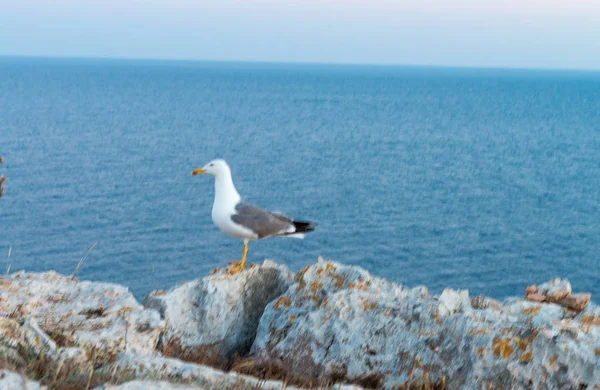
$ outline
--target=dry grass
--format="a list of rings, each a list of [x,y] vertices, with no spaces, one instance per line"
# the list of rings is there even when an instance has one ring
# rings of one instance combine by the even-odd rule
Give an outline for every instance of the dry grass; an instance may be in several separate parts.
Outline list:
[[[10,272],[11,267],[11,263],[10,258],[12,250],[12,246],[10,246],[8,252],[7,259],[7,263],[6,274],[7,276]]]
[[[85,256],[80,260],[73,273],[71,277],[73,280],[76,276],[76,274],[79,269],[83,263],[87,258],[91,252],[97,244],[97,242],[95,242],[89,249]]]
[[[0,351],[0,368],[5,369],[22,374],[33,380],[39,381],[52,390],[63,390],[86,389],[93,388],[108,382],[118,384],[133,379],[132,373],[122,372],[111,378],[111,371],[112,365],[100,365],[93,363],[85,363],[76,365],[63,361],[58,362],[49,357],[46,353],[37,353],[30,347],[21,347],[16,350],[21,359],[19,360],[18,364],[8,356],[7,351]]]
[[[384,378],[382,374],[373,374],[350,381],[346,380],[345,375],[341,373],[339,375],[321,379],[310,378],[306,376],[297,376],[291,375],[283,369],[272,365],[266,366],[250,357],[236,359],[228,369],[232,371],[251,376],[263,380],[277,380],[283,382],[283,384],[308,389],[331,389],[334,385],[341,384],[352,384],[360,386],[366,389],[382,389],[384,382]],[[435,382],[431,381],[428,375],[419,380],[415,380],[413,384],[409,384],[403,387],[396,387],[397,390],[444,390],[448,387],[444,376],[443,381]]]

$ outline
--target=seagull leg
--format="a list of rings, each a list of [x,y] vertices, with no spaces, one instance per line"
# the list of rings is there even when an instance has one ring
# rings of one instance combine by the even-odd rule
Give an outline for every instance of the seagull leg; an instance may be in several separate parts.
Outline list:
[[[243,251],[242,258],[240,262],[230,262],[229,265],[228,270],[227,270],[229,274],[234,274],[239,272],[243,270],[245,265],[247,253],[248,251],[248,240],[244,240],[243,245]]]

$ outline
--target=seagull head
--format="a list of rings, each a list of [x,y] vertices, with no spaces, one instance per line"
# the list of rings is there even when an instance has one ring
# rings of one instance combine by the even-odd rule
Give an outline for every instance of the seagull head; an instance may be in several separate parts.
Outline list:
[[[225,160],[221,159],[215,159],[206,164],[203,168],[199,168],[192,171],[192,175],[197,175],[206,173],[214,176],[218,176],[230,172],[230,169],[228,165]]]

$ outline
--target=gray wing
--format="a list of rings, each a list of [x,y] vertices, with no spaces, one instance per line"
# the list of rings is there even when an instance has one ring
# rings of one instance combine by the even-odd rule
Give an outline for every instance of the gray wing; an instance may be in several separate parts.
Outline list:
[[[264,210],[249,203],[242,201],[235,206],[236,213],[231,216],[231,218],[234,222],[243,226],[251,230],[257,234],[259,238],[263,238],[280,235],[288,233],[290,229],[294,227],[292,220],[284,215],[277,213]]]

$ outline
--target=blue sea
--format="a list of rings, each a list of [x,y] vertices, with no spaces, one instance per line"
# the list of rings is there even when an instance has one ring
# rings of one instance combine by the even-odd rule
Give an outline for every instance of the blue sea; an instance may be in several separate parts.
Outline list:
[[[446,287],[468,288],[472,295],[483,294],[498,298],[523,294],[526,286],[558,276],[570,279],[575,290],[600,294],[600,73],[586,72],[405,67],[15,58],[0,58],[0,155],[6,159],[0,170],[7,178],[4,198],[0,200],[0,271],[11,247],[11,270],[72,272],[93,243],[98,242],[78,272],[79,278],[125,284],[140,298],[153,289],[170,287],[201,276],[241,256],[241,243],[220,233],[210,220],[214,191],[212,177],[192,177],[190,171],[219,156],[229,162],[238,191],[250,202],[320,224],[305,240],[275,238],[250,243],[249,261],[255,263],[269,257],[296,270],[315,262],[318,256],[362,267],[376,275],[410,286],[425,284],[435,293]]]

